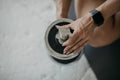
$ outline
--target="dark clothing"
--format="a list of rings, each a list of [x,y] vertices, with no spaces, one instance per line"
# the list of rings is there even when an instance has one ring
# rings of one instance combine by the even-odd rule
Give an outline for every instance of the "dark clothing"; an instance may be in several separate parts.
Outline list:
[[[119,73],[120,69],[120,61],[119,63],[120,59],[120,39],[118,40],[117,40],[111,44],[103,47],[96,48],[89,45],[85,46],[84,51],[86,57],[88,61],[96,76],[98,80],[120,80],[120,71]]]

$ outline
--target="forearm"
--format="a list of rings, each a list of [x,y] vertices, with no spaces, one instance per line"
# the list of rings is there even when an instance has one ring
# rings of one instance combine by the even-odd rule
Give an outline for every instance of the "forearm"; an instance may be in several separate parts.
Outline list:
[[[101,12],[105,20],[112,16],[114,14],[118,12],[119,10],[120,12],[120,0],[108,0],[103,3],[103,4],[96,8],[97,10]]]
[[[71,0],[56,0],[56,14],[57,18],[67,18],[68,13]]]

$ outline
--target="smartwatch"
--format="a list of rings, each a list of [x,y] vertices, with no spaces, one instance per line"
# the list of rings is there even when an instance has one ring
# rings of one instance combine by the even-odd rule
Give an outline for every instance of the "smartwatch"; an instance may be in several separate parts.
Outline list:
[[[104,22],[104,18],[101,12],[95,9],[93,10],[90,11],[90,12],[92,15],[93,20],[95,25],[98,26],[102,25]]]

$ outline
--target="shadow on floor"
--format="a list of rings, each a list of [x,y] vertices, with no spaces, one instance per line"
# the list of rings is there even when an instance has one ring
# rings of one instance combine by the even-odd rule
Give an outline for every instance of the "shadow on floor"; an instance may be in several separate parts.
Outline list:
[[[116,41],[110,45],[104,47],[98,48],[94,48],[88,45],[84,48],[84,52],[87,60],[88,60],[88,62],[96,76],[98,80],[119,80],[120,78],[120,73],[119,75],[120,67],[120,61],[119,63],[120,59],[120,40],[118,40]]]

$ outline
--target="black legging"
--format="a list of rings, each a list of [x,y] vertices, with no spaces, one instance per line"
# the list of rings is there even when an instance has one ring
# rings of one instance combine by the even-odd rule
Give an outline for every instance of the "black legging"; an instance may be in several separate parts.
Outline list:
[[[85,46],[84,51],[86,57],[90,65],[96,76],[98,80],[120,80],[119,77],[120,79],[120,71],[119,73],[120,69],[120,61],[119,63],[120,59],[120,39],[118,40],[117,40],[111,44],[103,47],[96,48],[89,45]]]

